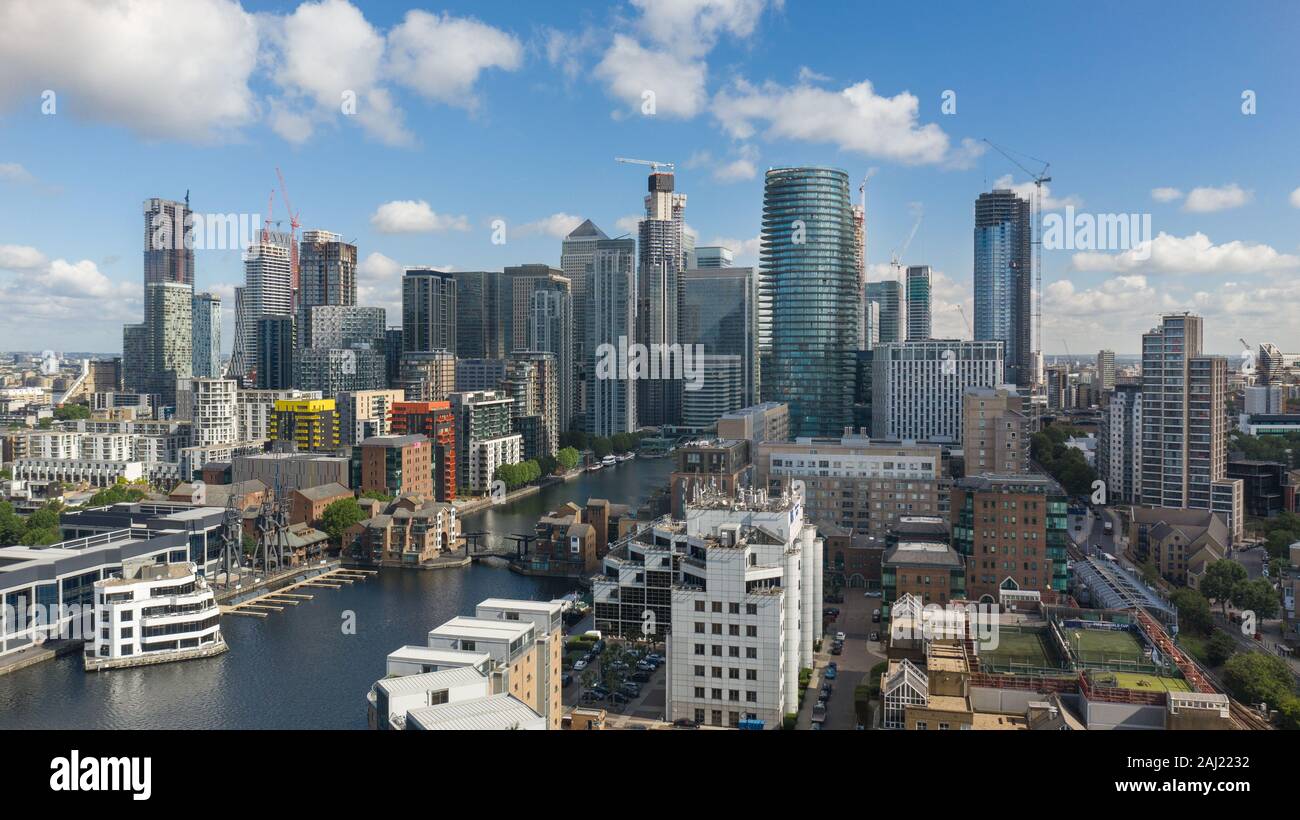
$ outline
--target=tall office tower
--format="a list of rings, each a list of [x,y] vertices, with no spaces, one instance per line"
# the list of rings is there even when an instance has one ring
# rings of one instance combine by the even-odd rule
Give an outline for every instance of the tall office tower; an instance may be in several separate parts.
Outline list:
[[[633,342],[636,323],[636,242],[630,239],[599,240],[587,273],[587,321],[586,336],[588,388],[585,430],[592,435],[607,436],[622,432],[635,432],[638,428],[637,393],[641,386],[627,371],[629,344]]]
[[[192,216],[187,197],[184,203],[155,197],[144,201],[144,285],[159,282],[171,282],[193,286],[195,273],[193,244],[186,239],[193,233]]]
[[[455,360],[455,392],[496,390],[505,379],[507,359],[483,358],[469,359],[458,356]]]
[[[456,312],[455,353],[460,358],[503,358],[510,350],[506,333],[510,290],[504,274],[499,271],[457,271],[452,274],[455,281]]]
[[[1014,390],[986,387],[969,388],[963,395],[962,424],[963,430],[962,439],[966,476],[986,473],[1012,475],[1029,472],[1029,451],[1032,426],[1030,417],[1026,415],[1023,398]]]
[[[864,329],[863,350],[872,351],[880,342],[880,303],[869,299],[864,302]]]
[[[291,314],[293,297],[291,277],[290,248],[273,241],[258,242],[250,246],[244,257],[245,284],[241,292],[237,292],[236,309],[236,326],[243,331],[236,344],[241,345],[244,353],[240,368],[232,366],[230,375],[253,384],[262,384],[256,370],[260,347],[257,334],[260,319],[265,316],[285,316]]]
[[[675,192],[675,176],[671,173],[651,173],[648,178],[648,193],[645,199],[645,218],[638,223],[639,253],[637,279],[637,324],[635,341],[649,347],[652,353],[660,346],[678,344],[679,277],[683,268],[685,248],[683,236],[684,212],[687,196]],[[639,423],[646,425],[676,424],[680,416],[680,381],[662,377],[644,379],[637,392]]]
[[[999,340],[1004,343],[1005,381],[1022,386],[1031,385],[1034,365],[1032,298],[1033,282],[1031,249],[1032,239],[1030,203],[1010,190],[1000,189],[979,195],[975,205],[974,254],[974,335],[976,340]]]
[[[681,307],[679,319],[680,342],[683,346],[700,345],[705,355],[736,356],[741,361],[742,397],[744,406],[758,403],[761,386],[759,358],[759,278],[754,268],[714,267],[683,271],[681,282]],[[691,392],[685,384],[682,393]]]
[[[567,291],[571,293],[571,283],[560,270],[544,264],[527,264],[504,268],[504,275],[506,284],[504,317],[507,352],[526,348],[529,343],[529,321],[531,314],[533,292],[540,289]]]
[[[905,303],[902,284],[895,280],[883,280],[876,282],[869,282],[866,286],[866,301],[878,305],[879,325],[877,335],[878,344],[906,341]]]
[[[293,367],[295,346],[294,317],[289,313],[259,316],[255,325],[256,353],[253,362],[256,375],[256,386],[263,390],[285,390],[293,387]]]
[[[457,281],[454,274],[426,268],[407,268],[403,280],[403,352],[424,352],[438,350],[457,352]]]
[[[700,246],[695,249],[695,268],[702,269],[731,268],[734,263],[734,255],[731,249],[721,246]]]
[[[152,387],[147,391],[161,396],[161,405],[175,407],[178,379],[191,379],[192,357],[192,310],[193,290],[190,285],[173,282],[151,282],[145,286],[145,302],[147,350],[147,381]]]
[[[575,356],[577,361],[585,362],[585,340],[583,336],[586,325],[587,288],[586,279],[588,269],[594,257],[597,242],[610,239],[603,231],[588,219],[566,236],[562,242],[560,268],[571,281],[574,304],[574,325],[576,333]]]
[[[690,385],[685,385],[682,396],[682,426],[702,431],[713,428],[724,414],[738,411],[751,403],[745,395],[745,360],[739,355],[706,354],[696,360],[699,376],[698,389],[689,389]]]
[[[771,371],[764,365],[761,386],[764,400],[788,402],[795,436],[837,436],[851,423],[857,346],[861,324],[862,302],[858,289],[848,175],[842,170],[825,168],[783,168],[766,172],[762,234],[763,288],[772,295]]]
[[[386,367],[386,382],[389,387],[395,386],[400,373],[400,365],[403,348],[402,339],[402,328],[386,328],[384,336],[384,347]]]
[[[299,307],[307,307],[325,305],[355,305],[357,293],[357,271],[358,247],[344,242],[340,234],[320,230],[304,231],[299,246]]]
[[[1115,354],[1113,350],[1101,350],[1097,355],[1096,365],[1098,385],[1101,391],[1114,391],[1116,383]]]
[[[456,358],[451,352],[443,350],[439,351],[428,351],[403,353],[397,387],[403,390],[406,401],[424,402],[445,400],[449,394],[456,390]]]
[[[555,455],[559,448],[559,374],[555,355],[547,351],[517,350],[512,353],[507,361],[507,372],[501,388],[513,398],[512,415],[514,430],[524,436],[524,459],[529,459]]]
[[[932,273],[929,265],[908,266],[906,274],[906,289],[907,341],[917,341],[932,338]]]
[[[512,411],[513,399],[498,391],[454,392],[448,398],[456,420],[457,483],[459,488],[475,493],[486,493],[495,479],[496,468],[504,464],[514,464],[522,461],[522,436],[512,432]]]
[[[1222,516],[1235,542],[1240,540],[1245,529],[1242,513],[1242,480],[1226,478],[1227,436],[1225,411],[1227,392],[1227,361],[1222,357],[1203,355],[1203,319],[1196,314],[1164,314],[1160,326],[1143,335],[1142,360],[1142,454],[1140,503],[1154,507],[1207,509]]]
[[[221,375],[221,298],[211,293],[203,293],[193,296],[192,321],[192,373],[196,378],[215,378]]]
[[[1002,345],[993,341],[927,340],[914,342],[880,344],[873,352],[872,397],[873,431],[874,436],[891,439],[912,439],[920,441],[961,443],[963,395],[972,387],[995,387],[1001,384],[1003,370]]]
[[[559,432],[567,432],[571,426],[575,401],[576,363],[574,352],[573,298],[569,288],[562,286],[535,289],[532,294],[530,316],[528,324],[529,334],[527,349],[552,353],[555,358],[557,393],[556,423]]]
[[[1120,384],[1115,386],[1102,416],[1097,449],[1097,470],[1099,479],[1105,483],[1107,504],[1139,504],[1142,469],[1142,395],[1140,385]]]
[[[345,445],[354,445],[374,436],[386,436],[392,432],[391,421],[394,406],[404,401],[403,391],[391,389],[343,391],[335,397],[339,418],[340,442]]]
[[[122,387],[125,392],[138,394],[149,392],[148,377],[149,372],[147,327],[144,323],[123,325]]]
[[[304,305],[299,314],[298,347],[295,357],[294,385],[305,390],[320,390],[324,396],[332,396],[344,391],[381,389],[386,386],[386,360],[384,348],[386,317],[385,308],[336,305],[309,306]]]

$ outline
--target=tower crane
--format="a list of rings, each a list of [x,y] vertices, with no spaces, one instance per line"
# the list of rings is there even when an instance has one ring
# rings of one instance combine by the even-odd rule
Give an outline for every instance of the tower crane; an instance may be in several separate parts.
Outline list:
[[[973,330],[962,304],[958,303],[955,306],[959,312],[968,332],[973,340],[974,337]]]
[[[1038,349],[1042,348],[1042,289],[1041,285],[1042,265],[1041,214],[1042,212],[1042,187],[1044,183],[1051,182],[1053,178],[1049,175],[1050,163],[1027,155],[1021,154],[1036,163],[1042,163],[1042,169],[1036,173],[1027,168],[1004,148],[985,138],[983,141],[995,149],[1030,177],[1035,189],[1031,205],[1031,243],[1034,249],[1033,269],[1034,307],[1034,331]]]
[[[901,249],[897,250],[891,252],[891,265],[894,269],[896,278],[901,284],[902,280],[902,273],[901,260],[905,255],[917,232],[924,216],[924,211],[918,208],[916,212],[916,219]]]
[[[616,157],[615,160],[621,163],[642,165],[651,167],[653,173],[657,174],[661,172],[661,168],[666,169],[666,173],[673,173],[675,168],[674,163],[661,162],[630,158]]]
[[[289,217],[291,232],[291,245],[290,249],[291,265],[291,283],[292,305],[294,313],[297,313],[300,284],[299,253],[297,235],[297,230],[300,226],[299,213],[292,208],[283,174],[277,165],[276,172],[279,182],[281,194]]]

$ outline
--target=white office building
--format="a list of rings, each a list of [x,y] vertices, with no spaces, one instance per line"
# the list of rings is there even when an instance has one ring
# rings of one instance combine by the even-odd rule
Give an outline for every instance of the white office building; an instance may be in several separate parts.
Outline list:
[[[804,518],[801,496],[769,496],[762,491],[743,491],[736,497],[699,492],[687,503],[686,517],[673,538],[681,552],[680,579],[672,586],[672,622],[668,645],[667,720],[692,719],[703,725],[738,727],[742,721],[761,721],[763,728],[781,728],[785,715],[798,711],[798,669],[813,666],[813,643],[821,621],[823,540]]]
[[[193,563],[143,565],[124,569],[120,575],[98,581],[94,585],[95,607],[95,633],[85,650],[85,670],[90,671],[144,665],[211,656],[227,650],[220,629],[220,616],[214,593]]]
[[[1141,388],[1137,385],[1116,385],[1103,412],[1097,448],[1098,478],[1106,484],[1107,503],[1139,503],[1142,468],[1142,418],[1143,406]]]
[[[963,394],[971,387],[997,387],[1002,384],[1003,356],[1001,341],[936,340],[881,343],[874,349],[872,380],[872,433],[880,438],[961,444]]]

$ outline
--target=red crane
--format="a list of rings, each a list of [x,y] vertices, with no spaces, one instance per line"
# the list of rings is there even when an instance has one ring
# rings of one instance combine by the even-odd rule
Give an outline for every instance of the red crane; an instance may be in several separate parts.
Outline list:
[[[270,227],[272,223],[273,209],[273,205],[275,190],[272,188],[268,195],[268,200],[267,213],[261,235],[261,242],[265,244],[269,243]]]
[[[299,263],[299,252],[297,236],[297,230],[301,224],[298,219],[299,213],[294,210],[290,202],[283,174],[277,165],[276,170],[282,197],[289,216],[291,231],[291,273],[292,307],[295,314],[297,312],[300,286]]]

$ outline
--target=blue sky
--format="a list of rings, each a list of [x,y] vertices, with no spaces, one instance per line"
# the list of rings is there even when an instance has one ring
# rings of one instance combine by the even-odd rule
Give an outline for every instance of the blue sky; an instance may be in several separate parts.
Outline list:
[[[659,0],[649,16],[641,3],[303,3],[175,0],[126,8],[74,0],[17,0],[0,7],[0,348],[117,351],[124,321],[139,321],[143,199],[190,195],[196,212],[263,214],[280,165],[304,227],[335,230],[360,246],[362,301],[396,310],[399,267],[416,263],[475,270],[559,258],[559,236],[580,217],[590,217],[613,236],[642,208],[644,169],[614,163],[615,155],[675,162],[689,224],[703,245],[726,239],[743,263],[755,263],[764,169],[793,163],[842,166],[857,181],[875,167],[868,189],[868,256],[876,279],[921,212],[925,216],[904,261],[938,270],[935,332],[966,336],[956,304],[970,308],[972,200],[1008,175],[1019,185],[1027,176],[980,139],[1051,161],[1050,206],[1073,204],[1080,213],[1150,213],[1153,237],[1146,250],[1046,251],[1044,345],[1047,352],[1134,351],[1161,311],[1191,309],[1206,315],[1209,348],[1235,354],[1238,336],[1297,349],[1293,318],[1300,303],[1300,177],[1294,141],[1300,130],[1300,94],[1294,82],[1294,41],[1300,6],[1281,3],[1218,4],[860,3],[741,0]],[[225,295],[228,326],[242,272],[237,252],[197,252],[197,287]],[[507,223],[507,243],[491,243],[493,219]],[[42,91],[55,91],[56,113],[42,114]],[[346,91],[357,97],[356,115],[339,112]],[[654,115],[641,112],[644,90],[655,92]],[[1246,89],[1255,92],[1255,114],[1241,111]],[[948,90],[956,93],[955,114],[940,109]]]

